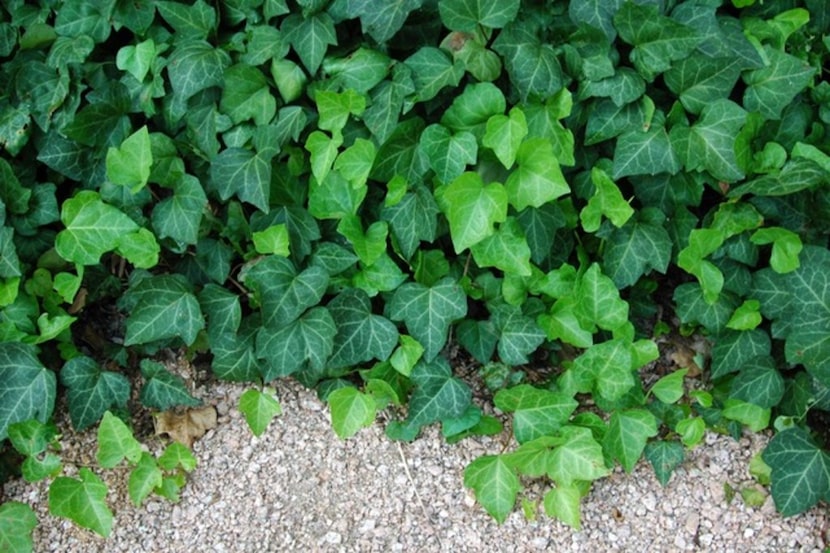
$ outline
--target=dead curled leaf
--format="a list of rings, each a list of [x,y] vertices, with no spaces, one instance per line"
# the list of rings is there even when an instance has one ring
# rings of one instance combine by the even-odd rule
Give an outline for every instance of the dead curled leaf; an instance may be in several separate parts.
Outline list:
[[[214,406],[208,406],[200,408],[189,409],[181,413],[166,411],[158,414],[154,417],[155,435],[167,434],[172,439],[190,447],[196,439],[200,438],[210,429],[217,426],[217,415]]]

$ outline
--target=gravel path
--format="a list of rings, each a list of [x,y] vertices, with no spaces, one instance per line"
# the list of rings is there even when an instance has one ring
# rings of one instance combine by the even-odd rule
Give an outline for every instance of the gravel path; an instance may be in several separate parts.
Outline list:
[[[289,381],[277,384],[283,412],[260,438],[253,437],[235,405],[245,387],[220,383],[207,392],[206,401],[217,405],[220,424],[193,446],[199,462],[177,505],[151,498],[142,508],[134,508],[126,495],[126,471],[103,471],[110,488],[110,503],[116,515],[112,536],[106,540],[45,513],[46,487],[17,481],[7,484],[4,497],[33,504],[41,523],[35,531],[35,551],[86,552],[133,552],[402,551],[504,552],[545,551],[731,551],[823,551],[830,521],[826,507],[784,520],[775,513],[770,497],[761,508],[746,507],[739,496],[729,503],[725,498],[724,483],[736,489],[751,482],[746,469],[749,458],[763,446],[763,437],[747,437],[738,442],[724,436],[708,435],[705,444],[693,451],[666,488],[661,488],[647,464],[641,462],[630,476],[618,471],[598,482],[583,503],[583,529],[579,533],[539,512],[536,520],[528,521],[519,509],[500,527],[485,513],[461,483],[464,466],[481,454],[499,452],[502,437],[471,439],[449,447],[434,428],[410,445],[388,441],[379,424],[364,430],[348,441],[340,441],[331,430],[327,410],[312,393]],[[67,451],[94,451],[91,433],[75,437],[64,437]]]

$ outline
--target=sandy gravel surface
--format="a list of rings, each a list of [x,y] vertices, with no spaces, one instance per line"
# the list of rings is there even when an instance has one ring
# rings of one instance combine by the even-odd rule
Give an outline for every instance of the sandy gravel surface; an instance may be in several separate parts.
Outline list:
[[[738,552],[823,551],[830,523],[827,507],[782,520],[775,512],[770,498],[761,508],[746,507],[739,496],[727,503],[723,484],[737,488],[752,483],[747,473],[748,458],[763,446],[763,438],[749,437],[737,442],[727,437],[708,435],[706,444],[693,451],[666,488],[661,488],[647,464],[641,463],[630,476],[618,471],[597,483],[583,503],[583,529],[579,533],[544,515],[540,506],[536,520],[527,520],[519,508],[500,527],[475,503],[471,492],[463,487],[462,474],[465,465],[481,454],[499,452],[504,436],[469,440],[451,446],[444,443],[434,428],[410,445],[388,441],[379,424],[362,431],[353,439],[341,442],[331,430],[327,410],[311,392],[290,381],[277,385],[283,412],[260,438],[253,438],[235,405],[245,387],[220,383],[205,393],[206,401],[218,407],[220,424],[194,445],[199,464],[177,505],[151,498],[142,508],[133,508],[126,494],[126,471],[103,471],[110,488],[110,503],[116,515],[112,536],[106,540],[46,513],[46,486],[14,482],[5,487],[5,497],[33,504],[41,522],[35,533],[35,551],[78,552],[238,552],[295,551],[351,552],[440,551],[498,552],[551,551],[619,552],[698,551]],[[85,447],[94,452],[89,436],[64,437],[68,450]]]

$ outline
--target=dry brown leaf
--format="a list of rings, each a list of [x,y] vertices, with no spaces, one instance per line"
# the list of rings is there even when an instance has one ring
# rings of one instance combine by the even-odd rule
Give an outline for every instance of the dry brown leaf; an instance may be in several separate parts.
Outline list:
[[[217,426],[217,414],[213,405],[199,408],[190,409],[181,414],[170,411],[159,413],[154,417],[155,435],[167,434],[172,439],[190,447],[196,439],[200,438],[210,429]]]
[[[676,350],[670,354],[670,358],[680,369],[688,369],[687,376],[693,378],[699,376],[702,371],[695,360],[697,353],[694,349],[681,346],[679,346]]]

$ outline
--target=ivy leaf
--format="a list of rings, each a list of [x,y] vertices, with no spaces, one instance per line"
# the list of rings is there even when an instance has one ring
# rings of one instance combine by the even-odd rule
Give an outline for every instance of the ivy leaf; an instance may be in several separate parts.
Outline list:
[[[241,200],[249,203],[263,211],[267,212],[269,207],[271,172],[270,156],[242,148],[228,148],[213,159],[210,165],[210,174],[211,180],[223,201],[228,200],[234,194]]]
[[[607,173],[598,167],[594,167],[591,171],[591,179],[595,187],[594,194],[580,213],[583,229],[587,232],[597,232],[603,214],[617,227],[623,226],[631,217],[634,213],[634,209],[626,202],[617,186]]]
[[[79,356],[68,361],[60,371],[61,382],[68,390],[69,413],[74,427],[77,431],[81,431],[98,421],[108,409],[113,407],[124,408],[129,398],[130,392],[130,383],[124,375],[115,372],[102,370],[92,358],[84,356]]]
[[[106,160],[107,179],[116,184],[126,186],[135,194],[145,186],[149,179],[153,159],[149,134],[146,125],[127,138],[117,148],[113,147],[107,151]]]
[[[184,175],[173,185],[174,195],[159,201],[153,209],[152,222],[158,238],[170,238],[180,243],[194,245],[199,241],[199,230],[204,212],[208,204],[207,198],[201,184],[197,178],[191,175]]]
[[[578,485],[558,485],[546,493],[543,500],[545,511],[548,516],[557,518],[578,531],[581,527],[580,502],[582,495],[581,491]]]
[[[656,477],[662,486],[666,486],[675,468],[681,464],[685,457],[685,451],[682,445],[678,441],[657,440],[648,443],[645,448],[645,456],[651,464],[655,472]]]
[[[360,187],[364,186],[370,173],[376,157],[376,150],[374,145],[371,141],[358,138],[352,145],[338,155],[334,163],[334,169],[355,187]]]
[[[354,250],[363,264],[369,266],[375,263],[386,251],[386,241],[389,227],[385,221],[377,221],[371,224],[365,232],[360,217],[353,215],[342,218],[337,227],[338,232],[346,238],[351,243]]]
[[[501,55],[513,85],[517,88],[523,102],[531,95],[547,98],[559,91],[563,85],[563,72],[554,49],[550,44],[542,43],[533,29],[534,25],[520,19],[516,19],[504,28],[493,43],[493,49]]]
[[[341,88],[354,90],[362,94],[366,93],[383,81],[390,71],[391,59],[386,55],[376,50],[365,47],[361,47],[344,58],[325,58],[322,66],[324,72],[337,82],[342,83]]]
[[[155,458],[148,453],[142,452],[141,456],[136,465],[130,474],[128,484],[128,491],[130,498],[134,505],[140,507],[144,500],[157,488],[161,487],[163,483],[163,473],[159,468]]]
[[[710,369],[712,378],[716,379],[730,373],[738,371],[753,358],[769,355],[771,351],[771,341],[766,331],[759,329],[740,331],[727,330],[715,336],[711,354],[711,364]]]
[[[725,329],[727,323],[738,304],[731,293],[721,292],[712,305],[706,301],[703,290],[697,282],[689,282],[676,287],[673,297],[677,308],[677,313],[683,323],[695,322],[704,326],[712,332],[718,333]]]
[[[816,70],[812,67],[796,57],[766,45],[764,51],[769,64],[764,67],[745,72],[742,77],[747,85],[744,95],[744,104],[747,110],[760,112],[767,120],[780,120],[784,108],[790,104],[797,94],[803,90],[810,82]]]
[[[772,483],[771,492],[778,511],[785,517],[805,512],[830,494],[830,456],[818,446],[803,428],[794,427],[775,434],[762,455],[763,460],[772,468],[771,477]]]
[[[137,463],[142,454],[141,443],[136,440],[130,428],[120,419],[107,410],[103,415],[98,430],[98,448],[96,454],[97,461],[104,468],[112,469],[126,458],[132,464]]]
[[[256,68],[247,64],[239,63],[224,70],[222,95],[220,106],[221,111],[229,116],[235,124],[252,119],[256,125],[265,125],[272,121],[276,113],[276,100],[271,93],[264,74]]]
[[[277,224],[269,227],[262,231],[257,231],[252,234],[253,241],[256,252],[265,255],[270,254],[285,257],[290,256],[290,242],[288,230],[285,224]]]
[[[217,48],[203,40],[181,42],[174,50],[170,57],[166,66],[170,84],[176,96],[183,102],[202,90],[213,87],[221,87],[224,79],[224,71],[230,64],[230,56],[222,48]]]
[[[484,82],[465,85],[464,91],[454,99],[451,105],[446,109],[441,118],[441,124],[456,132],[466,131],[470,132],[479,139],[484,135],[487,121],[494,115],[503,114],[506,108],[506,100],[502,91],[495,84]]]
[[[112,529],[113,515],[105,503],[108,489],[105,483],[88,468],[82,467],[79,471],[79,479],[61,476],[56,478],[49,487],[48,501],[50,513],[56,516],[68,518],[83,528],[88,528],[102,536],[108,537]]]
[[[528,384],[524,384],[507,389],[501,390],[494,396],[494,403],[501,411],[513,413],[513,432],[517,441],[522,444],[541,437],[555,433],[568,419],[579,404],[569,395],[537,388]]]
[[[773,408],[779,404],[785,393],[785,381],[781,374],[776,368],[773,358],[769,356],[759,356],[742,365],[738,374],[733,380],[730,389],[730,397],[754,404],[763,408]]]
[[[252,432],[256,437],[261,436],[266,429],[273,418],[282,412],[280,404],[274,395],[273,390],[269,389],[262,391],[255,389],[248,389],[240,396],[239,403],[239,409],[245,418]]]
[[[444,278],[431,287],[416,283],[408,283],[401,286],[396,290],[387,306],[389,316],[392,320],[404,321],[409,332],[424,348],[424,359],[428,362],[433,360],[445,345],[451,323],[465,316],[467,312],[466,296],[456,281],[450,278]]]
[[[464,470],[464,486],[474,489],[477,500],[497,522],[503,523],[507,516],[513,509],[518,493],[522,488],[518,477],[501,456],[495,455],[484,455],[471,462]]]
[[[319,115],[318,128],[334,133],[341,131],[351,115],[359,115],[363,113],[366,107],[366,100],[364,96],[353,90],[349,89],[341,93],[325,90],[321,90],[315,94],[315,101]]]
[[[31,507],[26,504],[15,501],[6,501],[0,507],[0,549],[13,553],[33,552],[33,544],[32,533],[38,522],[37,517]]]
[[[553,146],[549,140],[542,138],[529,138],[522,143],[517,153],[518,168],[512,172],[505,182],[505,186],[510,204],[517,210],[521,211],[530,206],[538,208],[570,192],[570,188],[562,173],[557,159],[553,151]]]
[[[393,2],[389,2],[385,0],[365,0],[350,3],[350,8],[347,13],[350,18],[360,17],[362,32],[369,35],[380,44],[388,41],[400,30],[410,13],[421,7],[423,0],[404,0]]]
[[[353,436],[362,428],[369,426],[374,422],[376,414],[376,401],[371,395],[363,393],[350,385],[336,390],[330,393],[327,399],[330,407],[332,425],[339,438],[346,439]]]
[[[461,416],[470,404],[471,391],[468,385],[462,381],[452,376],[452,371],[447,361],[442,357],[438,357],[431,362],[421,361],[414,367],[410,375],[411,380],[416,387],[409,401],[409,408],[407,423],[410,427],[420,427],[438,421],[455,418]]]
[[[787,229],[779,227],[767,227],[754,232],[750,238],[752,243],[761,245],[766,244],[773,244],[770,258],[770,266],[776,273],[787,273],[795,270],[801,265],[798,256],[804,246],[799,235]]]
[[[728,98],[736,83],[744,66],[744,61],[737,57],[724,57],[714,58],[698,53],[692,55],[675,62],[671,68],[663,75],[667,86],[671,91],[678,95],[684,107],[689,111],[696,114],[700,113],[705,107],[721,99]]]
[[[409,260],[417,251],[421,241],[434,241],[437,230],[437,216],[439,209],[431,192],[425,186],[416,186],[413,191],[407,192],[399,202],[392,206],[385,206],[381,212],[381,216],[389,222],[393,234],[404,257]]]
[[[334,162],[338,155],[338,150],[342,143],[342,139],[338,134],[331,137],[320,131],[313,131],[306,140],[305,148],[311,153],[311,168],[314,176],[318,183],[325,183],[328,174]]]
[[[576,291],[576,316],[581,320],[608,330],[613,330],[622,326],[628,321],[628,303],[621,299],[617,288],[611,279],[602,273],[598,264],[593,263],[579,280]]]
[[[739,130],[743,127],[747,114],[745,110],[727,98],[710,104],[703,108],[700,119],[692,126],[677,125],[672,128],[670,135],[672,144],[687,170],[706,170],[715,178],[729,182],[740,180],[745,175],[738,164],[735,151],[735,145]]]
[[[304,65],[310,74],[315,74],[325,56],[328,46],[337,44],[337,36],[331,16],[325,12],[319,12],[307,18],[297,14],[290,15],[283,20],[280,30],[290,43]]]
[[[464,64],[460,62],[454,62],[445,52],[434,47],[422,47],[403,62],[411,69],[418,101],[424,102],[430,100],[436,96],[440,90],[446,86],[457,86],[465,72]]]
[[[438,204],[449,220],[450,230],[455,252],[458,253],[490,236],[494,233],[493,225],[498,222],[505,222],[507,215],[507,193],[501,184],[495,182],[485,185],[479,173],[466,172],[449,184],[436,189]]]
[[[476,139],[471,133],[464,131],[459,132],[453,135],[447,128],[439,124],[434,124],[425,128],[420,137],[419,145],[423,150],[432,168],[441,182],[448,183],[460,175],[468,165],[475,164],[478,150]]]
[[[36,351],[33,346],[15,342],[1,342],[0,347],[0,440],[5,440],[8,436],[8,429],[11,424],[31,419],[46,423],[52,415],[56,394],[56,380],[55,373],[45,368],[36,356]]]
[[[479,25],[491,28],[501,28],[515,19],[520,7],[520,0],[492,0],[483,2],[471,0],[449,0],[438,5],[441,19],[448,29],[455,31],[465,31],[472,32],[478,30]]]
[[[605,467],[602,449],[601,445],[594,439],[589,428],[569,426],[562,429],[563,443],[554,449],[550,459],[548,474],[556,483],[566,486],[579,481],[591,481],[601,478],[610,474],[610,470]]]
[[[519,107],[513,107],[507,115],[498,114],[492,116],[487,120],[486,131],[482,140],[483,145],[493,150],[499,160],[506,169],[510,169],[515,161],[521,144],[528,132],[527,122],[524,114]]]
[[[583,23],[602,31],[610,43],[616,36],[616,31],[614,24],[613,17],[625,0],[586,0],[569,4],[568,13],[571,20],[576,24]]]
[[[613,179],[619,179],[625,176],[638,175],[654,175],[660,173],[676,174],[681,167],[679,158],[673,149],[669,135],[662,126],[653,125],[648,130],[636,129],[624,133],[619,136],[614,154],[613,167]]]
[[[631,409],[623,411],[614,411],[609,422],[608,429],[603,440],[604,447],[611,457],[618,459],[626,472],[630,473],[634,466],[641,456],[649,438],[656,436],[658,431],[656,418],[651,412],[644,409]]]
[[[571,371],[578,382],[585,382],[585,387],[575,391],[588,392],[594,390],[603,398],[610,401],[614,401],[624,396],[635,384],[632,372],[633,368],[633,362],[630,344],[621,339],[615,339],[592,346],[575,359]]]
[[[326,290],[329,279],[328,275],[322,267],[311,266],[298,274],[291,260],[278,256],[270,256],[260,259],[247,269],[242,280],[254,293],[261,307],[263,315],[263,326],[276,329],[286,325],[297,319],[306,309],[318,304]]]
[[[203,0],[198,0],[191,5],[184,5],[177,2],[171,2],[165,1],[157,3],[157,8],[164,19],[176,32],[176,37],[206,39],[216,28],[217,18],[215,9]]]
[[[389,182],[398,175],[402,176],[406,181],[414,183],[421,182],[421,177],[429,170],[428,160],[424,157],[423,152],[418,146],[418,139],[425,126],[424,122],[419,118],[409,118],[396,126],[387,140],[380,148],[377,155],[377,161],[372,171],[371,177],[382,182]]]
[[[491,319],[500,334],[498,342],[498,351],[500,360],[510,365],[521,365],[529,362],[528,355],[536,351],[545,339],[545,334],[533,319],[524,315],[519,307],[505,305],[494,308]]]
[[[180,337],[188,345],[194,343],[198,334],[204,327],[204,321],[198,301],[192,292],[190,284],[179,274],[151,276],[141,281],[129,290],[125,297],[135,302],[126,322],[125,345],[145,344],[154,341]]]
[[[392,80],[387,80],[382,82],[373,89],[371,96],[372,100],[370,105],[363,114],[363,121],[380,144],[385,144],[395,130],[407,97],[414,93],[415,87],[411,75],[411,70],[403,64],[395,64],[392,69]],[[386,5],[392,6],[398,4],[393,4],[380,0]],[[417,139],[417,135],[410,138],[414,141]]]
[[[469,319],[463,319],[456,328],[456,337],[461,345],[479,362],[483,364],[488,363],[491,359],[499,338],[499,334],[494,324],[490,321],[476,321]]]
[[[164,411],[168,410],[176,406],[188,406],[193,407],[201,405],[201,401],[193,397],[187,390],[183,379],[167,370],[162,364],[146,359],[140,361],[141,373],[145,381],[140,393],[140,399],[144,406]]]
[[[642,276],[654,269],[664,275],[671,260],[672,248],[672,241],[663,224],[665,217],[657,208],[642,208],[636,218],[629,219],[622,227],[614,229],[605,241],[606,250],[603,259],[603,272],[609,276],[620,289],[636,284]]]
[[[481,267],[496,267],[507,273],[526,277],[531,275],[532,271],[530,263],[531,252],[524,235],[522,228],[515,218],[510,217],[500,226],[496,233],[471,246],[471,251],[476,262]]]
[[[660,401],[666,404],[671,404],[676,402],[681,399],[684,393],[684,379],[689,369],[682,369],[673,372],[662,377],[651,387],[650,392]]]
[[[337,332],[334,320],[327,309],[323,307],[314,307],[292,322],[276,329],[266,326],[259,328],[256,337],[256,348],[257,356],[261,361],[260,371],[265,382],[292,374],[302,369],[306,364],[315,371],[321,371],[333,349],[335,336]]]
[[[337,329],[332,354],[328,362],[328,368],[332,370],[348,367],[374,359],[387,360],[398,341],[398,330],[387,318],[372,313],[370,300],[364,291],[357,289],[348,289],[341,293],[328,304],[328,308]]]

